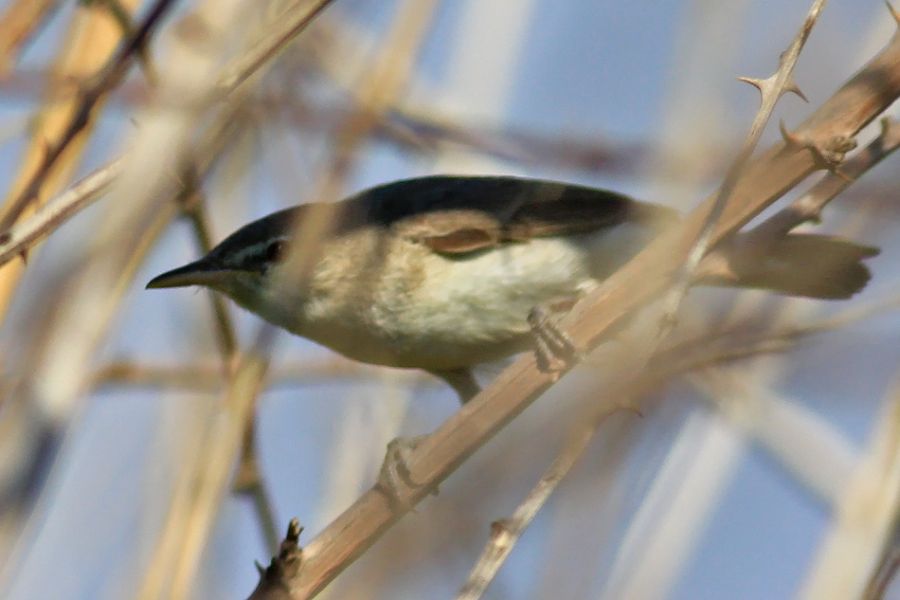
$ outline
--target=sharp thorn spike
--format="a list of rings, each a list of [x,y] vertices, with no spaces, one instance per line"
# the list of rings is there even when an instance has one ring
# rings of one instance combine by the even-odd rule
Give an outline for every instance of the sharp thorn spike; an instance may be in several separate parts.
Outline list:
[[[787,128],[783,120],[779,120],[779,130],[783,139],[787,146],[794,148],[800,147],[804,145],[802,141],[795,134],[790,132]]]
[[[762,93],[764,88],[765,80],[742,76],[737,77],[737,79],[742,82],[749,84],[756,88]]]
[[[804,101],[808,103],[809,101],[808,99],[796,83],[795,81],[791,80],[786,85],[784,89],[784,93],[792,93]]]

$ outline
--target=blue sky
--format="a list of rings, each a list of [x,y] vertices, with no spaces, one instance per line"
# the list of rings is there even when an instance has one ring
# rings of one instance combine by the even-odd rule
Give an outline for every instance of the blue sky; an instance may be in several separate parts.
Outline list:
[[[767,76],[803,18],[808,3],[797,0],[716,3],[669,0],[642,2],[532,0],[514,8],[507,0],[477,0],[486,18],[530,11],[510,72],[454,75],[454,62],[469,44],[486,56],[510,45],[502,36],[509,23],[493,23],[498,39],[470,36],[465,15],[475,1],[445,2],[423,48],[408,103],[452,105],[458,118],[495,119],[484,124],[644,146],[651,156],[632,173],[590,172],[482,161],[483,168],[576,181],[616,189],[664,203],[698,202],[719,181],[716,171],[674,182],[659,175],[651,163],[665,133],[676,131],[685,147],[733,148],[752,119],[757,92],[735,81],[736,75]],[[162,518],[144,500],[172,481],[173,453],[161,448],[192,403],[209,401],[192,395],[117,388],[87,397],[68,431],[47,492],[31,523],[34,541],[19,552],[20,567],[6,597],[120,598]],[[693,417],[710,413],[687,385],[675,385],[644,419],[614,419],[526,534],[489,592],[491,598],[600,598],[613,567],[615,551],[683,425]],[[491,521],[511,511],[550,460],[566,429],[565,408],[577,408],[585,386],[575,375],[546,396],[448,480],[438,498],[428,500],[343,577],[363,579],[379,568],[387,580],[385,598],[450,598],[477,556]],[[826,507],[750,439],[737,440],[734,468],[668,598],[791,598],[804,579],[830,518]],[[316,383],[268,389],[260,401],[261,456],[280,523],[297,514],[312,536],[338,507],[321,508],[329,474],[325,450],[334,442],[351,407],[374,420],[381,413],[369,385]],[[825,336],[792,354],[775,386],[832,424],[855,444],[863,444],[898,359],[896,317]],[[174,224],[144,265],[100,358],[135,357],[157,362],[186,361],[201,348],[215,355],[205,294],[188,290],[154,293],[143,290],[143,281],[195,255],[185,223]],[[798,65],[797,79],[815,107],[862,63],[865,50],[888,17],[880,0],[832,0]],[[242,598],[257,579],[252,560],[268,561],[247,501],[232,498],[223,506],[203,561],[196,597]],[[244,221],[305,199],[317,153],[294,139],[303,162],[277,186],[257,174],[212,199],[212,220],[219,238]],[[102,201],[64,227],[37,256],[12,314],[32,318],[46,284],[66,266],[69,250],[92,232],[103,211]],[[346,191],[442,168],[450,162],[410,156],[387,144],[364,144]],[[456,408],[452,394],[438,388],[418,388],[400,430],[410,435],[433,429]],[[84,171],[115,155],[130,131],[128,107],[117,105],[107,112],[85,160]],[[872,263],[877,277],[860,301],[881,298],[892,289],[889,254],[900,249],[889,237],[891,222],[865,229],[886,251]],[[338,0],[334,9],[363,30],[384,28],[390,16],[383,2]],[[275,360],[329,356],[307,342],[283,336]],[[62,18],[26,56],[25,67],[35,68],[52,55]],[[279,154],[277,122],[260,128],[260,164]],[[8,180],[17,169],[21,144],[10,138],[0,149],[0,170]],[[793,98],[785,98],[776,115],[796,124],[810,108]],[[0,122],[21,119],[29,105],[3,98],[0,88]],[[612,458],[606,437],[629,437],[627,456]],[[258,325],[253,317],[235,310],[244,344]],[[376,467],[386,439],[360,440]],[[2,340],[10,348],[22,328],[5,327]],[[724,291],[691,295],[716,306]],[[889,161],[868,178],[885,178],[893,168]],[[836,207],[827,214],[839,223],[847,209]],[[680,89],[683,77],[699,83],[694,89]],[[385,547],[398,554],[393,561],[378,555]],[[207,193],[223,190],[222,184],[211,183]],[[723,160],[716,149],[708,161]],[[78,550],[89,539],[91,551]]]

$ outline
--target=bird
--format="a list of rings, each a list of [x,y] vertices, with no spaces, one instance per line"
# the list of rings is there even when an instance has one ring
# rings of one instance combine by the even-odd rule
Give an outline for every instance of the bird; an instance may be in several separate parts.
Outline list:
[[[445,380],[465,403],[480,390],[471,370],[477,365],[496,361],[535,347],[535,323],[529,319],[536,308],[566,306],[588,293],[680,218],[676,210],[607,190],[550,180],[508,176],[433,175],[385,183],[330,204],[330,223],[316,252],[314,263],[295,291],[271,284],[284,271],[292,235],[324,202],[307,203],[270,214],[241,227],[199,259],[151,279],[146,288],[207,287],[226,296],[267,321],[360,362],[393,367],[421,369]],[[878,253],[878,249],[832,236],[792,232],[769,244],[761,257],[735,262],[731,277],[705,283],[765,289],[788,295],[826,299],[847,299],[865,286],[872,274],[861,261]]]

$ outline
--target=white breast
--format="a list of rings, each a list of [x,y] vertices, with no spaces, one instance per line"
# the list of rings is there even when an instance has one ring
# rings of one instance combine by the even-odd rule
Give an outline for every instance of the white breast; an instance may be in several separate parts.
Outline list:
[[[521,348],[529,333],[527,317],[532,308],[583,294],[624,263],[647,243],[655,233],[645,226],[625,224],[591,234],[553,238],[542,238],[523,243],[505,245],[470,257],[456,259],[430,253],[422,255],[424,280],[415,293],[403,297],[389,290],[379,295],[369,309],[372,320],[403,366],[420,366],[424,363],[435,369],[453,368],[501,358]]]

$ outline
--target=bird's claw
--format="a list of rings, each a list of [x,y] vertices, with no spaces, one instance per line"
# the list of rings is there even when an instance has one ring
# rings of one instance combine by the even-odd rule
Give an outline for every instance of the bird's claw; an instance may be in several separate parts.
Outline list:
[[[412,510],[412,504],[409,500],[409,492],[419,490],[424,484],[418,483],[413,479],[408,464],[409,456],[428,435],[423,435],[410,438],[396,437],[387,444],[385,456],[379,473],[377,485],[388,497],[392,503],[406,510]],[[437,494],[437,489],[435,488],[432,493]]]
[[[553,322],[547,312],[542,307],[534,307],[528,315],[528,321],[534,337],[536,361],[540,371],[558,374],[564,371],[574,363],[581,359],[582,354],[570,337]]]

